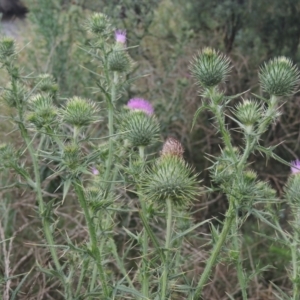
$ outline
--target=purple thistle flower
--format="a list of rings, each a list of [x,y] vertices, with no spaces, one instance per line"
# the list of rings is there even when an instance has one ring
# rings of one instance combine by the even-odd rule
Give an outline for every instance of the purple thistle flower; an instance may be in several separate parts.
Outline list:
[[[95,167],[91,167],[91,171],[93,174],[94,175],[98,175],[99,173],[99,172]]]
[[[291,162],[292,165],[291,170],[292,174],[295,174],[300,172],[300,160],[297,159],[297,160]]]
[[[132,100],[131,98],[127,105],[127,107],[131,110],[137,110],[145,112],[147,115],[151,116],[154,112],[154,111],[153,107],[151,103],[141,98],[133,98]]]
[[[126,42],[126,31],[124,30],[116,30],[115,33],[115,38],[116,42],[123,44],[127,43]]]

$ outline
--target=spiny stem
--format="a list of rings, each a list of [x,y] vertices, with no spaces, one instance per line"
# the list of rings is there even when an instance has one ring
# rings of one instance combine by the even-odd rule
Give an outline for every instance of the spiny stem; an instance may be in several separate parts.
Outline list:
[[[44,217],[45,210],[45,206],[43,200],[41,185],[41,181],[39,168],[36,154],[35,153],[32,144],[30,140],[26,129],[22,123],[18,123],[19,128],[22,136],[26,144],[29,153],[31,157],[34,171],[35,180],[35,184],[39,209],[39,213],[42,219],[43,228],[46,240],[49,246],[51,255],[56,268],[59,272],[61,270],[61,266],[59,262],[59,259],[57,254],[53,237],[50,227],[50,223],[47,217]]]
[[[142,267],[141,271],[142,277],[142,293],[145,297],[149,297],[149,284],[148,263],[147,257],[148,253],[148,235],[145,229],[144,227],[144,229],[142,239]],[[147,216],[147,209],[146,205],[145,200],[140,197],[140,202],[142,210],[143,213],[146,218]],[[139,153],[140,157],[144,164],[145,155],[144,154],[145,147],[141,146],[139,148]]]
[[[91,245],[91,252],[93,256],[95,259],[98,270],[100,277],[103,291],[106,298],[109,299],[109,290],[107,284],[106,275],[103,268],[101,256],[100,249],[98,246],[95,226],[91,217],[90,214],[89,210],[87,206],[86,201],[82,187],[81,183],[78,179],[74,179],[74,187],[80,204],[84,212],[85,217],[89,232]]]
[[[230,152],[233,158],[236,159],[236,156],[232,146],[231,141],[230,134],[226,128],[225,122],[224,115],[222,112],[222,110],[223,106],[219,105],[220,104],[215,103],[215,94],[217,91],[215,86],[214,88],[210,89],[209,92],[212,102],[211,108],[217,119],[218,125],[218,127],[222,136],[224,143],[226,147]]]
[[[111,172],[113,153],[113,140],[114,130],[113,126],[114,120],[114,103],[116,100],[116,86],[118,82],[118,76],[117,72],[113,72],[113,77],[111,89],[111,96],[109,101],[107,101],[108,116],[108,120],[109,124],[108,123],[109,133],[109,150],[107,163],[106,167],[106,171],[104,177],[104,181],[109,181],[109,179]],[[111,186],[110,182],[107,188],[107,193],[106,191],[107,194]]]
[[[168,278],[170,263],[169,255],[171,243],[172,227],[172,203],[171,199],[168,198],[166,202],[167,204],[167,220],[166,237],[165,244],[166,258],[164,264],[164,268],[161,280],[161,295],[160,300],[165,300],[166,298],[168,286]]]
[[[232,226],[232,234],[234,251],[237,253],[237,259],[235,262],[237,270],[237,274],[240,288],[241,288],[242,294],[242,298],[243,300],[247,300],[248,299],[247,296],[246,284],[245,275],[242,266],[241,254],[239,242],[238,233],[238,216],[236,216],[234,226]]]
[[[230,230],[235,217],[233,205],[233,199],[230,199],[230,203],[226,215],[223,228],[209,258],[196,288],[194,299],[197,300],[201,299],[201,294],[204,286],[207,282],[211,273],[212,269],[216,263],[218,257],[223,245],[225,242],[228,234]]]
[[[296,300],[299,299],[300,294],[299,285],[299,271],[298,273],[299,267],[299,261],[297,253],[298,253],[298,238],[299,238],[297,230],[299,229],[297,228],[295,229],[294,230],[294,234],[293,238],[294,240],[291,244],[292,263],[293,273],[292,277],[293,285],[293,296],[292,300]]]

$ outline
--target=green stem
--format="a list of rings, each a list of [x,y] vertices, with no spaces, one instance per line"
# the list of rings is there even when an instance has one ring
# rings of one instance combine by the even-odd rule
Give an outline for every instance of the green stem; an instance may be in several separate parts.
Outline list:
[[[164,264],[164,268],[161,280],[161,295],[160,299],[162,300],[166,300],[166,298],[168,287],[168,277],[170,265],[169,257],[170,251],[171,242],[172,228],[172,203],[171,199],[168,198],[166,202],[167,204],[167,220],[166,237],[165,244],[166,258]]]
[[[298,300],[300,295],[299,284],[299,274],[298,269],[299,271],[298,263],[299,265],[297,252],[299,251],[298,248],[298,242],[299,236],[297,230],[299,229],[297,228],[294,229],[294,233],[293,240],[294,240],[291,244],[292,263],[293,273],[292,277],[293,287],[293,296],[292,300]]]
[[[39,209],[39,213],[42,219],[42,223],[45,236],[47,243],[49,246],[51,255],[55,266],[58,272],[61,270],[61,264],[60,266],[58,255],[57,255],[54,241],[50,226],[51,225],[47,217],[44,216],[45,212],[45,206],[43,200],[41,185],[41,181],[39,168],[37,158],[34,151],[32,144],[30,140],[26,129],[22,123],[18,123],[19,128],[22,136],[25,142],[32,161],[34,172],[35,180],[35,184]]]
[[[240,247],[239,243],[238,232],[238,217],[236,217],[236,221],[234,226],[232,226],[233,245],[234,249],[234,250],[237,254],[237,258],[235,262],[237,270],[237,274],[240,288],[241,288],[242,294],[242,298],[243,300],[247,300],[247,295],[246,284],[245,275],[243,269],[241,255]]]
[[[74,126],[73,133],[73,137],[74,143],[77,143],[79,132],[79,127],[78,126]]]
[[[147,257],[148,253],[148,236],[147,232],[144,227],[142,239],[142,267],[141,271],[142,281],[142,293],[145,297],[149,298],[149,282],[148,261]],[[145,200],[140,197],[140,202],[143,214],[147,219],[147,209],[146,205]],[[140,146],[139,149],[139,154],[142,161],[144,162],[145,156],[144,152],[145,148],[146,147]]]
[[[244,151],[243,156],[238,165],[238,167],[242,166],[245,163],[256,144],[261,135],[264,133],[267,127],[270,123],[272,119],[272,116],[275,112],[277,103],[277,99],[276,96],[272,96],[270,100],[270,104],[265,113],[265,116],[263,120],[259,126],[257,132],[257,137],[255,138],[247,137],[247,142],[246,147]]]
[[[113,154],[113,140],[114,130],[113,126],[114,120],[114,103],[116,100],[116,87],[118,80],[118,76],[117,72],[113,72],[113,78],[111,90],[111,96],[110,101],[107,101],[108,107],[108,119],[109,125],[108,123],[109,135],[109,150],[107,163],[106,167],[106,171],[104,177],[104,181],[109,181],[109,178],[111,173]],[[107,194],[110,189],[111,185],[112,184],[108,183],[107,192]]]
[[[80,292],[83,282],[84,279],[89,265],[90,260],[91,259],[87,258],[83,261],[82,269],[81,270],[79,279],[76,290],[75,295],[76,299],[79,296]]]
[[[233,203],[233,199],[230,199],[229,207],[227,211],[222,232],[221,232],[217,242],[214,247],[205,267],[205,268],[201,276],[196,288],[194,299],[195,300],[201,299],[201,294],[204,286],[207,282],[211,273],[212,269],[216,263],[217,259],[222,248],[226,240],[228,234],[231,228],[233,222],[235,218]]]
[[[90,282],[89,289],[90,293],[92,293],[94,289],[97,277],[98,272],[97,271],[97,265],[96,263],[93,267],[92,276]],[[91,296],[87,299],[92,299],[93,297]]]
[[[134,286],[132,281],[128,275],[124,266],[124,265],[123,261],[120,258],[118,254],[116,245],[114,240],[112,239],[109,240],[109,241],[112,251],[112,253],[116,260],[116,262],[121,272],[124,277],[128,282],[131,288],[136,291],[135,287]]]
[[[84,212],[85,217],[89,232],[91,245],[91,252],[96,261],[97,268],[100,276],[103,291],[106,298],[109,299],[109,291],[106,278],[106,275],[103,268],[100,250],[98,246],[95,226],[91,217],[90,214],[89,210],[87,206],[86,201],[82,187],[81,183],[78,179],[74,179],[74,187],[79,201],[82,208]]]
[[[218,127],[222,136],[225,145],[232,155],[232,156],[236,161],[236,156],[231,143],[231,140],[229,132],[226,128],[223,110],[223,106],[216,103],[214,97],[215,99],[215,93],[217,92],[216,88],[213,88],[209,91],[212,102],[211,108],[216,117],[218,123]]]

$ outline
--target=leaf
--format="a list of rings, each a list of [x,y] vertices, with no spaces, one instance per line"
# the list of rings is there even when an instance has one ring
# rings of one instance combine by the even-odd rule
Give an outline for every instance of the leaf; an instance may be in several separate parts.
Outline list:
[[[142,211],[140,211],[140,216],[145,229],[147,232],[155,247],[157,251],[158,251],[162,261],[165,262],[165,257],[163,252],[156,237],[153,232],[148,223],[147,220],[144,215]]]
[[[283,300],[290,300],[291,298],[276,285],[272,282],[270,282],[272,285],[281,295],[279,295],[274,292],[273,293],[278,299]]]
[[[130,231],[124,227],[123,226],[124,231],[132,238],[138,241],[139,239],[139,237],[138,236],[134,234]]]
[[[226,101],[226,105],[232,100],[237,98],[250,91],[250,90],[251,89],[247,90],[241,93],[235,94],[237,95],[228,96],[224,96],[224,98]]]
[[[117,290],[127,293],[129,293],[137,297],[137,299],[144,299],[151,300],[140,293],[136,290],[130,288],[123,285],[118,285],[114,288]]]
[[[71,181],[72,180],[68,179],[64,182],[63,189],[63,194],[62,205],[64,202],[65,198],[67,195],[70,188],[71,182]]]
[[[26,280],[27,278],[30,274],[34,268],[33,266],[30,271],[29,269],[29,271],[22,279],[18,285],[14,290],[12,294],[10,299],[12,300],[16,300],[15,299],[19,291]]]
[[[209,219],[207,220],[206,220],[197,224],[182,232],[176,235],[175,236],[172,240],[171,242],[173,242],[177,239],[182,237],[193,231],[202,225],[203,225],[211,220]]]
[[[199,112],[203,112],[201,111],[207,108],[207,106],[203,105],[199,107],[195,113],[193,119],[191,130],[191,132],[195,124],[199,114],[201,113]]]
[[[229,298],[231,300],[235,300],[233,297],[226,292],[226,294]]]

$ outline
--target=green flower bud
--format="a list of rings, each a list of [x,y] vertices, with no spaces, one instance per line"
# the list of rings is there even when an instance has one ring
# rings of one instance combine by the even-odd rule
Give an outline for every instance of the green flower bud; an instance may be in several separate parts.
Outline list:
[[[14,148],[9,144],[1,144],[0,147],[0,165],[5,167],[8,168],[12,167],[12,166],[16,165],[16,156]]]
[[[95,213],[101,210],[105,209],[113,203],[115,198],[113,194],[111,192],[109,195],[105,195],[105,190],[98,187],[90,187],[85,190],[85,197],[91,210]]]
[[[39,92],[43,92],[47,93],[52,97],[55,99],[57,97],[58,89],[58,85],[55,81],[52,75],[48,74],[42,74],[38,76],[35,81],[36,87],[36,91]]]
[[[137,147],[142,146],[147,146],[154,142],[158,138],[159,130],[159,124],[155,116],[150,116],[142,111],[129,111],[123,117],[121,122],[120,129],[124,133],[124,137],[129,140],[130,144]]]
[[[222,184],[226,186],[231,186],[231,184],[234,178],[235,170],[233,167],[224,162],[216,162],[210,169],[210,173],[213,180],[216,184]]]
[[[81,150],[79,146],[75,144],[66,144],[64,148],[62,156],[62,167],[67,169],[67,170],[73,174],[77,174],[80,170],[80,169],[82,162],[81,163],[82,158],[82,154]]]
[[[245,125],[254,125],[262,116],[262,110],[260,106],[257,102],[248,100],[244,100],[241,104],[240,102],[236,107],[236,109],[235,113],[240,122]]]
[[[101,13],[94,13],[90,18],[87,23],[86,25],[87,29],[91,31],[93,33],[101,36],[105,36],[110,34],[112,30],[109,18],[105,15]]]
[[[276,192],[267,182],[263,182],[259,181],[260,182],[257,182],[254,188],[256,200],[265,200],[268,202],[269,202],[276,197]]]
[[[251,170],[246,170],[244,173],[244,178],[246,182],[253,183],[257,178],[257,173],[255,171]]]
[[[299,206],[300,204],[300,173],[297,173],[290,175],[286,184],[285,190],[285,194],[287,199],[292,205],[293,206]]]
[[[271,95],[276,96],[287,96],[291,95],[295,92],[297,87],[299,83],[299,71],[297,67],[293,64],[291,60],[285,57],[279,57],[269,61],[268,63],[265,63],[263,67],[261,67],[259,74],[259,78],[262,89]]]
[[[16,50],[15,49],[15,41],[11,38],[7,37],[3,37],[0,41],[0,61],[4,61],[5,60],[9,57],[14,55]]]
[[[78,127],[85,126],[87,126],[96,121],[97,121],[97,116],[96,118],[95,114],[98,110],[96,104],[78,97],[74,97],[69,100],[68,101],[66,105],[62,111],[62,115],[63,119],[65,122]]]
[[[197,175],[193,175],[193,169],[187,165],[187,164],[181,157],[170,155],[165,155],[158,159],[155,163],[152,169],[147,172],[144,176],[142,187],[142,192],[145,197],[151,201],[156,201],[159,205],[165,203],[168,198],[177,206],[187,206],[191,201],[195,200],[199,192],[197,177]]]
[[[55,106],[53,105],[53,101],[52,97],[48,94],[38,94],[30,98],[29,103],[29,107],[28,107],[32,112],[27,116],[27,120],[35,125],[37,129],[46,128],[44,127],[53,126],[57,121],[57,110]]]
[[[112,51],[108,56],[108,66],[111,71],[113,71],[127,73],[132,69],[132,62],[130,56],[125,51],[121,50],[119,51]]]
[[[207,88],[216,86],[226,79],[230,71],[230,62],[228,58],[214,50],[210,48],[204,48],[198,55],[194,57],[193,61],[190,63],[192,64],[190,68],[193,75],[199,82],[202,86]]]
[[[10,107],[15,107],[18,105],[22,105],[27,97],[27,90],[25,86],[23,85],[18,81],[17,82],[15,86],[15,90],[13,91],[11,84],[10,82],[6,89],[2,92],[1,97],[4,103]]]

